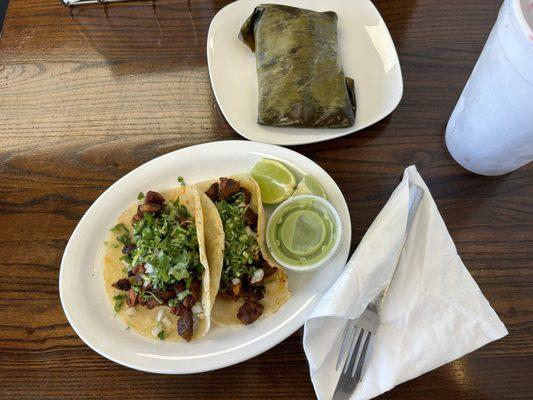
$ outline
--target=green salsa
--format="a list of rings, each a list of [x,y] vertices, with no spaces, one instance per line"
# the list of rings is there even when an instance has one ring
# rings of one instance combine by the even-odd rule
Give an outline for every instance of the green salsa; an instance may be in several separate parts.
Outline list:
[[[330,211],[313,196],[305,196],[301,198],[297,197],[283,205],[272,215],[267,232],[269,248],[275,258],[281,263],[286,265],[306,267],[316,265],[325,259],[336,244],[339,233],[339,229]]]

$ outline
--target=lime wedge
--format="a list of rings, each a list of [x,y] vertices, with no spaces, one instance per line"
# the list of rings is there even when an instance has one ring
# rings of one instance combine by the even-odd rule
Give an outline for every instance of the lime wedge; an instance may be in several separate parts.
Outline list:
[[[295,191],[294,190],[293,196],[304,195],[315,195],[327,199],[326,193],[322,187],[315,178],[310,175],[305,175],[302,179],[298,184]]]
[[[292,194],[294,189],[285,185],[281,185],[267,177],[255,175],[252,175],[258,184],[260,188],[262,201],[265,204],[276,204],[280,203],[288,198]]]
[[[280,162],[269,159],[261,159],[251,170],[252,177],[255,179],[259,186],[261,191],[262,202],[266,204],[277,204],[288,198],[293,192],[296,185],[296,180],[294,176],[288,168]]]

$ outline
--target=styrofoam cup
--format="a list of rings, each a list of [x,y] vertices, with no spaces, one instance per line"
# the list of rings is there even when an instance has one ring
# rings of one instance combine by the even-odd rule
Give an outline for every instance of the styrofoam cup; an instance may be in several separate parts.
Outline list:
[[[456,161],[465,168],[473,172],[484,175],[498,175],[510,172],[533,160],[533,28],[533,0],[505,0],[501,8],[496,22],[486,42],[482,52],[450,118],[446,131],[446,143],[449,151]]]

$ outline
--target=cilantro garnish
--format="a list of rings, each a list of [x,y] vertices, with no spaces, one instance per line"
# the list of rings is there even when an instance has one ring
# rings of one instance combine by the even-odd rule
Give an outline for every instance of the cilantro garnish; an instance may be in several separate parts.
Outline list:
[[[177,306],[178,302],[178,299],[174,298],[175,299],[170,299],[168,302],[168,306],[170,307]]]
[[[117,223],[116,225],[111,228],[111,231],[115,233],[120,231],[123,230],[128,231],[128,229],[125,225],[124,223]]]
[[[145,301],[147,301],[151,298],[155,299],[159,304],[163,304],[163,301],[156,296],[153,292],[149,291],[145,291],[141,293],[141,295]]]
[[[143,275],[143,279],[150,282],[154,290],[163,290],[169,286],[181,280],[187,280],[186,288],[188,289],[193,278],[201,276],[203,269],[200,260],[196,226],[185,206],[178,199],[173,202],[165,202],[163,209],[157,213],[145,212],[140,220],[133,224],[133,234],[122,224],[116,225],[114,232],[123,234],[115,238],[124,245],[135,244],[134,248],[127,255],[123,255],[120,259],[128,264],[128,271],[132,271],[139,264],[151,265],[150,271]],[[143,293],[147,298],[152,297],[161,302],[152,292],[147,291]],[[184,218],[192,223],[182,224]]]
[[[139,192],[138,196],[137,197],[138,200],[140,200],[144,199],[145,196],[143,192]]]
[[[157,334],[157,338],[160,340],[164,340],[165,338],[165,333],[163,330],[161,331]]]
[[[131,243],[131,237],[130,232],[126,226],[122,223],[118,223],[112,228],[111,229],[112,232],[118,234],[122,234],[118,236],[116,236],[116,240],[120,243],[124,245],[127,245]]]
[[[180,186],[184,186],[186,185],[183,177],[182,176],[178,176],[177,179],[177,181],[182,185]]]
[[[179,293],[178,292],[177,299],[178,301],[182,301],[186,296],[190,294],[189,290],[185,290],[183,291]]]
[[[127,296],[124,294],[120,294],[113,297],[114,305],[114,310],[117,314],[119,312],[123,305],[125,301]]]
[[[244,222],[243,216],[246,209],[243,205],[244,203],[244,197],[241,192],[232,197],[233,202],[229,202],[225,200],[217,202],[216,205],[222,220],[224,228],[225,238],[224,267],[223,267],[221,284],[225,287],[232,278],[239,278],[246,274],[251,277],[257,268],[254,258],[257,259],[260,249],[255,236],[250,234]]]

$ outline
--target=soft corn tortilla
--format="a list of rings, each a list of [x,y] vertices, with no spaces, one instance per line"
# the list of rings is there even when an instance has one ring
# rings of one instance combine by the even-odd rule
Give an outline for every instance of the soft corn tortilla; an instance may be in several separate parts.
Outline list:
[[[220,279],[220,266],[218,270],[211,271],[205,247],[204,218],[201,202],[201,194],[195,188],[185,186],[160,192],[167,201],[173,201],[179,197],[180,201],[194,218],[196,227],[199,246],[200,261],[204,268],[202,276],[201,301],[204,309],[205,317],[195,322],[193,329],[193,340],[203,336],[207,333],[210,327],[210,317],[215,296],[212,293],[215,286],[217,291]],[[135,306],[136,312],[132,315],[127,315],[128,306],[124,304],[117,314],[131,328],[141,335],[154,339],[151,331],[156,324],[156,318],[160,309],[165,310],[165,315],[171,322],[171,326],[165,329],[165,341],[185,341],[177,334],[177,321],[178,317],[170,313],[168,305],[156,307],[151,310],[139,305]],[[115,239],[115,234],[111,233],[107,244],[104,262],[104,282],[107,293],[112,303],[114,296],[125,292],[114,288],[110,285],[125,276],[123,271],[124,265],[119,259],[122,255],[122,245]],[[131,220],[137,210],[137,204],[134,204],[121,214],[117,223],[123,223],[132,233]]]
[[[205,244],[205,248],[210,274],[210,299],[212,308],[219,289],[222,269],[223,265],[224,249],[224,232],[221,219],[217,209],[213,202],[202,192],[198,191],[202,209],[203,217],[206,227],[204,230]]]
[[[290,295],[288,287],[288,278],[280,266],[274,262],[267,250],[265,239],[266,219],[264,210],[262,204],[260,190],[255,180],[249,174],[241,174],[228,177],[239,182],[242,187],[248,190],[252,194],[250,206],[258,215],[257,238],[263,258],[272,266],[277,268],[277,272],[265,280],[265,289],[264,298],[259,302],[265,307],[260,319],[266,318],[274,313],[289,299]],[[244,299],[234,300],[230,300],[217,296],[215,300],[211,315],[212,321],[219,325],[226,326],[242,326],[242,322],[237,317],[238,310],[244,302]],[[221,246],[224,247],[224,237],[223,235],[211,243],[206,239],[206,249],[208,254],[213,251],[218,252]],[[211,185],[219,180],[215,179],[197,184],[198,189],[203,193],[208,190]],[[215,205],[214,210],[218,213]],[[211,200],[207,199],[212,205]]]

